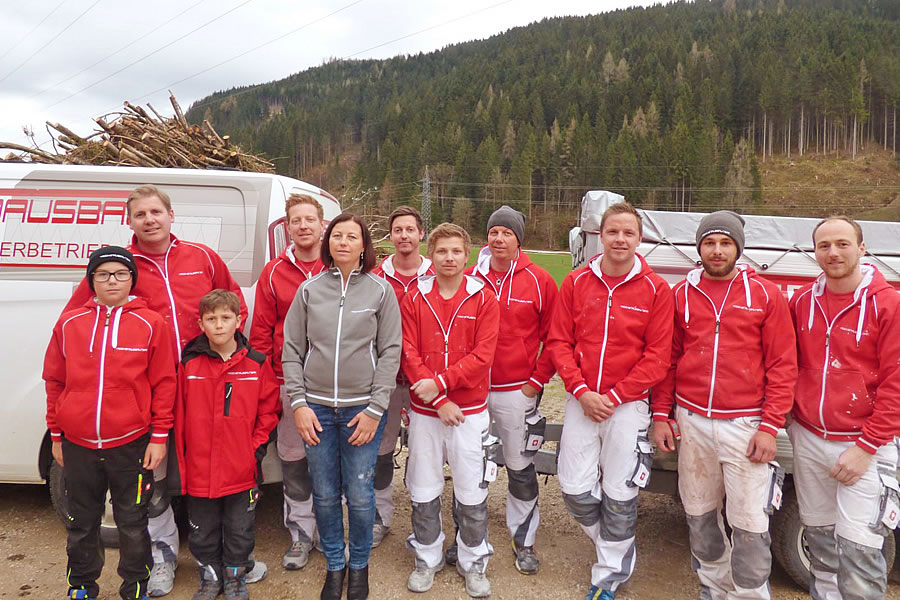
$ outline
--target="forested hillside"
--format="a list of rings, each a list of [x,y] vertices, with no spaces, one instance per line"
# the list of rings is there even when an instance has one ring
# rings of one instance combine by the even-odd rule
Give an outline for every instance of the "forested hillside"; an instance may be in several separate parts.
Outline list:
[[[427,168],[436,220],[447,218],[480,229],[490,211],[502,201],[542,215],[570,214],[586,188],[612,189],[645,206],[694,210],[729,205],[748,212],[757,209],[762,196],[760,171],[769,163],[812,156],[854,161],[861,152],[897,153],[897,106],[900,101],[900,2],[880,0],[712,0],[624,10],[592,16],[548,19],[484,40],[454,45],[432,53],[384,60],[335,60],[280,81],[217,93],[195,104],[187,115],[195,123],[206,117],[236,140],[274,158],[279,172],[310,180],[332,190],[379,188],[374,196],[380,212],[399,202],[418,204]],[[547,224],[550,239],[560,234]]]

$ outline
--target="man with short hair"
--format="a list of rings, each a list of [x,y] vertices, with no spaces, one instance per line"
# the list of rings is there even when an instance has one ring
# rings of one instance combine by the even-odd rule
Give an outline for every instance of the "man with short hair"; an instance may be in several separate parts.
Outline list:
[[[887,585],[887,567],[882,551],[885,536],[892,535],[898,519],[897,450],[895,439],[900,431],[900,297],[874,265],[859,264],[866,251],[860,226],[847,216],[836,216],[823,219],[813,231],[814,255],[823,272],[816,281],[798,290],[790,300],[796,333],[800,369],[792,422],[788,429],[793,448],[793,477],[811,565],[810,591],[813,598],[874,600],[884,598]]]
[[[498,335],[499,313],[496,299],[479,279],[465,275],[470,240],[467,232],[456,224],[443,223],[430,233],[428,248],[437,275],[419,278],[415,290],[405,297],[401,309],[403,332],[402,368],[412,384],[409,435],[409,458],[405,479],[412,504],[412,532],[406,543],[416,556],[415,569],[408,578],[408,590],[419,593],[427,591],[433,586],[435,573],[445,566],[442,548],[444,537],[441,524],[441,495],[445,485],[443,465],[448,462],[453,477],[454,511],[459,517],[457,572],[465,578],[465,589],[470,597],[486,597],[492,592],[485,570],[493,550],[488,540],[487,487],[495,472],[485,468],[490,463],[484,447],[489,435],[490,420],[487,409],[489,377]]]
[[[241,300],[241,319],[246,320],[247,310],[240,287],[233,279],[224,261],[210,248],[202,244],[180,240],[170,233],[175,216],[168,193],[153,185],[142,185],[132,190],[126,203],[127,221],[134,234],[128,249],[134,256],[139,276],[133,294],[145,299],[149,308],[160,314],[171,331],[174,357],[180,361],[182,351],[186,343],[201,333],[198,310],[200,299],[212,289],[224,289],[234,292]],[[176,494],[180,493],[180,481],[169,481],[167,485],[157,485],[149,510],[149,531],[152,543],[153,565],[148,586],[148,596],[155,597],[166,595],[172,590],[179,546],[178,532],[166,488]],[[79,307],[93,297],[86,278],[81,282],[63,312]],[[265,576],[265,564],[258,560],[247,582],[255,582]],[[166,479],[168,471],[167,461],[163,461],[154,472],[156,482]],[[168,454],[174,462],[174,451]]]
[[[397,297],[398,303],[402,303],[404,297],[416,284],[419,278],[426,275],[434,275],[431,260],[421,255],[419,245],[426,235],[421,215],[414,207],[400,206],[390,213],[388,227],[390,240],[395,249],[395,253],[386,257],[372,272],[386,279],[392,286]],[[398,373],[396,386],[391,394],[383,435],[376,464],[374,482],[376,509],[375,524],[373,530],[373,548],[379,545],[390,530],[394,513],[393,490],[394,455],[401,422],[401,412],[409,408],[409,381],[401,369]]]
[[[488,243],[480,252],[476,263],[466,272],[483,280],[496,297],[500,308],[500,329],[495,356],[490,375],[489,409],[495,432],[501,439],[504,461],[508,476],[506,518],[511,537],[516,569],[522,574],[537,574],[539,563],[534,547],[536,533],[540,520],[537,476],[533,462],[538,447],[525,447],[530,428],[541,427],[545,422],[537,407],[539,393],[554,374],[555,368],[548,352],[541,352],[541,347],[546,341],[558,293],[556,283],[548,272],[532,262],[521,246],[525,236],[525,219],[524,214],[504,204],[490,215],[487,225]],[[536,429],[533,434],[543,436]]]
[[[277,427],[277,450],[282,470],[284,524],[290,533],[291,545],[282,557],[282,567],[288,570],[301,569],[307,564],[310,550],[314,547],[316,533],[315,518],[313,511],[312,486],[304,443],[295,425],[289,399],[286,393],[281,357],[284,340],[284,320],[301,283],[326,270],[321,258],[321,246],[324,227],[324,214],[322,206],[310,195],[293,193],[285,202],[286,222],[290,243],[280,255],[267,263],[261,273],[257,284],[253,318],[250,333],[250,346],[269,356],[281,389],[282,415]]]
[[[734,212],[725,210],[703,216],[695,236],[702,267],[689,272],[685,280],[675,287],[675,324],[671,367],[665,380],[653,390],[652,403],[654,444],[665,453],[676,449],[671,413],[675,403],[675,420],[682,436],[678,457],[679,493],[687,515],[693,564],[701,582],[701,597],[715,600],[729,598],[768,599],[771,564],[769,517],[778,507],[777,483],[779,466],[769,464],[776,456],[776,436],[792,404],[797,372],[795,343],[787,300],[775,284],[756,275],[752,268],[736,264],[744,245],[744,220]],[[727,516],[732,532],[731,541],[726,537],[721,511],[725,495]]]
[[[642,239],[641,216],[633,206],[624,202],[611,205],[603,214],[600,227],[603,253],[591,259],[587,265],[568,274],[562,283],[547,346],[566,389],[567,399],[557,472],[566,507],[594,544],[597,560],[593,565],[587,600],[613,600],[616,590],[631,577],[636,561],[635,537],[638,491],[648,483],[652,454],[647,433],[650,425],[649,390],[665,376],[670,360],[674,301],[669,286],[636,251]]]

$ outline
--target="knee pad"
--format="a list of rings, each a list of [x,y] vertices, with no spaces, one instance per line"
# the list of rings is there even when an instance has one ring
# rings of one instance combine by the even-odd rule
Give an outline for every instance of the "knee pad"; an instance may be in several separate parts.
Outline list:
[[[604,540],[613,541],[623,541],[634,537],[635,533],[637,517],[637,496],[629,500],[621,501],[613,499],[604,494],[600,509],[601,513],[600,534]]]
[[[378,490],[386,489],[392,482],[394,468],[393,457],[392,453],[388,453],[383,455],[379,455],[376,459],[374,481],[374,488]]]
[[[422,503],[412,502],[412,513],[411,517],[413,533],[417,541],[424,545],[432,545],[438,538],[441,531],[441,523],[440,514],[441,506],[439,496],[431,501]]]
[[[803,534],[803,539],[809,549],[811,568],[819,572],[830,573],[838,573],[838,560],[837,543],[835,537],[835,525],[815,527],[805,527]]]
[[[590,527],[596,524],[601,518],[601,503],[588,492],[583,492],[585,493],[574,495],[563,493],[564,502],[569,512],[578,523],[586,527]]]
[[[838,535],[837,544],[839,551],[838,588],[843,598],[883,598],[887,588],[887,566],[881,549],[862,545],[846,539]]]
[[[456,502],[457,511],[459,534],[462,541],[467,547],[477,547],[487,538],[487,529],[488,523],[487,500],[477,505],[466,505]]]
[[[732,531],[732,553],[731,557],[732,577],[736,586],[746,589],[756,589],[765,585],[771,572],[771,537],[769,533],[753,533],[734,527]]]
[[[284,493],[289,499],[302,502],[309,500],[312,493],[312,482],[309,474],[308,461],[307,457],[297,461],[281,461]]]
[[[724,534],[719,525],[718,519],[719,509],[715,509],[703,515],[697,516],[687,515],[687,522],[689,530],[689,540],[691,551],[700,561],[714,561],[722,557],[726,550]]]
[[[511,495],[519,500],[526,501],[534,500],[538,495],[538,484],[537,477],[534,465],[533,464],[519,471],[507,468],[508,482],[508,488]]]
[[[148,518],[154,518],[163,514],[170,505],[170,500],[164,480],[155,482],[152,495],[148,504]]]

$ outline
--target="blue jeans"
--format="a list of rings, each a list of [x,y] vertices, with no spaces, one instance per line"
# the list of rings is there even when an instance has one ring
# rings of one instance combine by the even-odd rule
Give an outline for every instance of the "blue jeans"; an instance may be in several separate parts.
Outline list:
[[[366,405],[337,408],[308,404],[316,415],[323,430],[318,435],[320,441],[316,446],[305,445],[313,487],[313,500],[316,522],[328,571],[342,570],[346,567],[343,521],[342,495],[346,499],[348,508],[349,538],[349,565],[352,570],[367,567],[372,544],[375,515],[374,472],[378,451],[386,420],[381,418],[374,439],[361,446],[353,446],[348,441],[355,429],[346,426],[357,414],[365,410]]]

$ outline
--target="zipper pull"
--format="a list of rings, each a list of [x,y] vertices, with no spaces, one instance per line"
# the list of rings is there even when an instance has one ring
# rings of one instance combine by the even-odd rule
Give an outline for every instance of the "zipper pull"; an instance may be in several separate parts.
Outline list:
[[[449,346],[448,339],[449,338],[445,337],[444,342],[444,353],[445,355],[448,354],[448,348]]]
[[[105,326],[108,326],[111,316],[111,312],[110,307],[107,306],[106,309]]]
[[[344,306],[345,296],[346,295],[342,294],[340,299],[339,308],[341,308]]]
[[[720,319],[718,318],[717,317],[715,329],[715,334],[717,334],[719,333],[720,325]]]
[[[612,306],[612,294],[610,293],[608,297],[608,308],[611,308]]]

